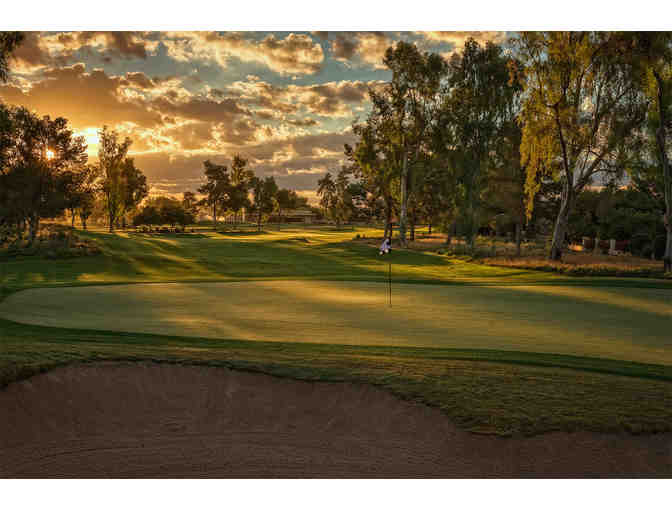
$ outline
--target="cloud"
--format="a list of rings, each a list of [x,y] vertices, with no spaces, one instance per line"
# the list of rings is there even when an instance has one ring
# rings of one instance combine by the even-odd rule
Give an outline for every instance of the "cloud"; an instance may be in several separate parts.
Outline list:
[[[150,51],[154,51],[158,45],[158,41],[148,39],[149,34],[141,32],[115,31],[89,31],[85,32],[24,32],[24,41],[14,53],[16,72],[31,73],[47,67],[61,66],[73,61],[75,57],[75,52],[80,51],[90,54],[96,52],[109,62],[112,58],[133,59],[146,59]]]
[[[474,38],[478,43],[482,45],[489,41],[497,43],[502,42],[506,36],[506,32],[496,31],[429,31],[425,32],[414,32],[425,40],[428,45],[433,46],[444,44],[449,44],[453,46],[447,54],[458,51],[464,47],[464,43],[470,38]]]
[[[237,152],[250,159],[252,169],[260,176],[273,175],[281,186],[312,192],[321,176],[340,167],[343,160],[343,143],[353,143],[353,135],[347,126],[354,111],[360,111],[368,106],[368,88],[381,82],[345,80],[299,85],[288,78],[314,73],[323,68],[324,55],[318,38],[296,33],[285,36],[204,32],[181,34],[156,34],[138,33],[115,37],[103,32],[89,33],[70,32],[66,33],[30,33],[20,58],[29,74],[17,75],[12,82],[0,87],[0,98],[9,103],[24,105],[40,114],[66,117],[76,133],[83,133],[95,143],[98,128],[107,125],[133,140],[131,151],[139,167],[145,172],[155,191],[181,192],[196,189],[202,177],[204,159],[226,162]],[[268,78],[269,74],[249,65],[241,74],[247,81],[220,80],[221,74],[211,74],[202,63],[210,61],[226,65],[231,58],[259,64],[286,76],[287,80]],[[149,59],[140,72],[133,62],[97,69],[101,55],[121,59]],[[165,55],[166,51],[172,58],[183,57],[190,65],[177,64]],[[365,34],[358,39],[358,51],[366,50]],[[166,48],[156,53],[157,45],[166,42]],[[360,59],[365,52],[352,54],[354,60]]]
[[[352,115],[351,104],[360,104],[368,100],[368,89],[371,84],[378,82],[346,81],[342,81],[308,86],[288,86],[288,93],[296,98],[298,102],[306,107],[309,112],[322,116],[337,117],[344,117]]]
[[[196,59],[216,61],[221,67],[227,67],[230,58],[236,58],[244,62],[253,62],[264,65],[279,74],[314,74],[322,69],[324,58],[322,47],[308,35],[291,33],[281,40],[271,33],[260,40],[253,40],[250,33],[238,32],[173,32],[165,34],[163,42],[167,48],[169,56],[181,61],[189,61]]]
[[[353,134],[349,130],[338,133],[324,133],[313,135],[303,135],[238,146],[232,146],[226,151],[166,153],[159,152],[134,155],[137,165],[147,176],[149,181],[159,190],[181,193],[185,191],[194,191],[203,179],[203,162],[207,159],[217,163],[228,164],[233,154],[240,152],[244,157],[249,159],[250,166],[257,175],[262,177],[273,175],[280,186],[295,189],[310,194],[316,189],[317,182],[326,172],[338,169],[343,162],[343,143],[353,143]],[[184,138],[185,133],[195,139],[208,137],[208,126],[194,125],[184,129],[184,133],[171,133],[177,138]],[[212,136],[219,136],[214,128]]]
[[[142,72],[130,72],[125,74],[125,81],[121,84],[128,86],[133,86],[137,87],[141,89],[152,89],[158,85],[153,80],[149,78]]]
[[[156,97],[148,103],[155,110],[159,111],[163,114],[190,120],[210,122],[219,122],[230,121],[234,118],[240,115],[250,115],[249,111],[241,108],[236,100],[229,98],[225,98],[218,100],[200,96],[187,96],[182,98],[176,93]]]
[[[158,112],[149,110],[143,102],[124,94],[125,89],[124,84],[126,78],[115,76],[108,76],[104,71],[97,69],[87,73],[84,64],[78,63],[71,66],[58,68],[49,68],[42,73],[42,80],[34,83],[29,89],[25,90],[11,84],[0,87],[0,96],[7,102],[13,104],[21,104],[42,114],[58,115],[67,118],[75,128],[84,128],[92,126],[100,126],[104,123],[110,125],[131,122],[144,127],[153,127],[161,124],[161,116]]]
[[[383,60],[384,55],[387,48],[393,45],[394,41],[385,32],[321,32],[319,37],[330,40],[330,49],[333,56],[336,60],[350,64],[363,65],[370,66],[376,69],[384,69]]]
[[[278,86],[262,81],[232,83],[227,90],[230,94],[238,97],[248,105],[261,107],[262,109],[289,114],[296,114],[303,110],[309,113],[333,118],[351,116],[353,106],[361,105],[369,100],[368,91],[369,87],[374,87],[382,82],[376,81],[365,82],[344,80],[337,82],[330,82],[314,85],[289,85],[284,87]]]
[[[303,118],[301,119],[285,119],[285,123],[286,122],[294,126],[301,127],[308,127],[317,125],[320,123],[316,120],[311,118]]]

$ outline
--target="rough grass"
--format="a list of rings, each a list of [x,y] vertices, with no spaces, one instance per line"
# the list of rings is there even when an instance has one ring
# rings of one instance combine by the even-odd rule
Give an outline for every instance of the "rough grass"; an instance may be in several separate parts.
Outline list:
[[[517,268],[538,271],[549,271],[574,276],[620,276],[653,277],[664,278],[662,262],[631,256],[612,256],[597,254],[577,252],[570,252],[563,255],[563,261],[551,261],[541,256],[505,257],[490,257],[484,258],[480,262],[487,265],[504,268]]]
[[[474,431],[508,434],[584,429],[606,431],[654,432],[671,430],[672,375],[668,365],[634,362],[624,356],[608,359],[543,353],[464,348],[457,349],[340,345],[191,338],[133,333],[103,332],[24,325],[0,319],[0,385],[67,363],[106,360],[145,360],[212,364],[305,379],[361,381],[378,385],[399,395],[440,407],[456,423]],[[165,235],[153,237],[133,234],[80,233],[100,245],[101,255],[56,261],[33,256],[0,263],[0,299],[20,289],[114,283],[220,281],[260,279],[387,281],[387,259],[381,261],[372,245],[350,241],[357,234],[380,238],[379,230],[335,231],[329,228],[289,228],[242,236],[200,230],[192,235]],[[653,279],[576,277],[510,267],[490,267],[425,251],[395,250],[392,255],[396,282],[468,285],[536,286],[566,292],[584,289],[612,293],[609,299],[621,300],[624,287],[672,289],[672,282]],[[636,301],[613,306],[621,315],[638,314]],[[541,301],[560,299],[540,292],[529,298]]]
[[[3,332],[0,362],[0,386],[67,363],[120,360],[207,364],[306,380],[362,382],[377,385],[401,397],[437,406],[458,425],[475,432],[507,435],[532,434],[561,430],[626,431],[637,433],[662,432],[672,430],[672,367],[567,356],[481,350],[424,349],[323,345],[270,342],[253,342],[188,338],[130,333],[126,334],[20,325],[0,319]]]

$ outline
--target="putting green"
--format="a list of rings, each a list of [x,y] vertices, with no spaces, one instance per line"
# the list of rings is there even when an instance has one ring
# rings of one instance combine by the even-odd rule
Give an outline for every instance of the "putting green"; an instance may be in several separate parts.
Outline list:
[[[579,355],[672,365],[672,293],[666,289],[601,288],[549,286],[492,286],[488,287],[399,284],[393,286],[392,307],[388,306],[387,284],[369,282],[285,281],[248,281],[227,283],[170,283],[30,289],[11,295],[0,304],[0,316],[18,322],[60,327],[234,339],[349,344],[494,349]]]

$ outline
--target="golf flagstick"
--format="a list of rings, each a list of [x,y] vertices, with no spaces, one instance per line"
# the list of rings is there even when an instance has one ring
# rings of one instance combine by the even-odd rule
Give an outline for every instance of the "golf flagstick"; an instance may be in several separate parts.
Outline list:
[[[392,302],[391,300],[392,296],[391,287],[391,260],[389,263],[388,279],[389,295],[389,304],[390,308],[392,306]]]

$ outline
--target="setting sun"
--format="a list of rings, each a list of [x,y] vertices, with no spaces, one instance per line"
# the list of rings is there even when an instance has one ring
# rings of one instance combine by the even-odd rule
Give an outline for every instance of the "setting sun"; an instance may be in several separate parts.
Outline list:
[[[46,158],[49,160],[53,159],[55,154],[54,153],[52,150],[47,150],[46,153]]]

